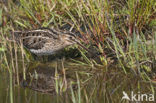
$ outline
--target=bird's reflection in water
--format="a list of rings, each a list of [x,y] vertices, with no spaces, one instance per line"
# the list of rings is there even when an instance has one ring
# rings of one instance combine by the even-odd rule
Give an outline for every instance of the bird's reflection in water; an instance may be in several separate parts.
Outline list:
[[[21,85],[24,87],[29,88],[36,91],[44,93],[53,94],[59,93],[58,94],[62,93],[66,91],[71,87],[75,89],[76,87],[74,80],[74,79],[69,76],[66,73],[64,68],[60,70],[60,69],[57,68],[60,66],[53,66],[50,64],[44,64],[38,63],[40,64],[35,64],[35,66],[34,67],[31,63],[30,66],[30,68],[28,68],[26,73],[26,77],[25,81],[23,78],[21,81]],[[21,78],[23,75],[24,74],[21,74]]]

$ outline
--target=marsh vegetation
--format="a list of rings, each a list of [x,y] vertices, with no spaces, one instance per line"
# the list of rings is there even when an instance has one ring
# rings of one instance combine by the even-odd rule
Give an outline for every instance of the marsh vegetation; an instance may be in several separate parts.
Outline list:
[[[0,93],[0,101],[3,103],[47,103],[51,102],[58,103],[123,103],[129,103],[129,100],[122,100],[123,92],[124,90],[129,95],[132,91],[136,93],[152,94],[156,95],[155,91],[156,89],[156,13],[156,4],[155,0],[1,0],[0,3]],[[34,55],[13,40],[13,31],[21,31],[37,29],[39,28],[52,28],[63,31],[69,31],[78,36],[82,45],[97,55],[94,55],[76,45],[66,48],[59,54],[40,57]]]

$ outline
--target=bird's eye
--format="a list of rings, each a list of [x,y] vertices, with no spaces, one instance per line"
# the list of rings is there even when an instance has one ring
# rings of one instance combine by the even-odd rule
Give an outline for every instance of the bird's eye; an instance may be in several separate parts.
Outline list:
[[[68,38],[73,39],[73,37],[70,37]]]

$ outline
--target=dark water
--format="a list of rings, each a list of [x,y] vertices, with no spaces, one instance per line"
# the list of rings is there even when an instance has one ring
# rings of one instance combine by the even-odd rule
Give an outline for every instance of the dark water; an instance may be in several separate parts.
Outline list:
[[[30,63],[25,67],[27,67],[25,75],[26,75],[26,79],[23,79],[23,74],[21,71],[20,74],[19,85],[17,85],[17,79],[15,79],[16,75],[14,76],[13,74],[13,84],[12,82],[13,90],[13,102],[16,103],[75,103],[112,103],[129,103],[129,101],[127,100],[121,100],[123,95],[123,91],[127,93],[129,95],[133,92],[138,95],[140,95],[143,93],[150,94],[154,93],[155,96],[156,85],[155,83],[149,82],[143,80],[138,76],[133,73],[128,74],[124,74],[123,70],[119,68],[112,67],[108,68],[100,66],[94,67],[83,65],[69,64],[65,62],[62,65],[62,62],[55,62],[53,63]],[[10,103],[10,83],[9,85],[10,79],[7,70],[3,69],[1,69],[0,74],[0,103]],[[149,103],[144,100],[140,103]],[[155,103],[153,100],[151,103]],[[57,89],[56,91],[56,87],[58,87]],[[58,85],[55,84],[58,83]]]

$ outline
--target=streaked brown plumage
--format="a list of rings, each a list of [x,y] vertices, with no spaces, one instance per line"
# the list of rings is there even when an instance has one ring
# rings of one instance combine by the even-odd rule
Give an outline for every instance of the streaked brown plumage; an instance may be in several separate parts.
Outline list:
[[[21,42],[25,48],[27,48],[31,52],[37,55],[49,55],[54,54],[66,47],[74,44],[79,43],[79,41],[77,40],[75,35],[71,33],[57,31],[52,29],[45,28],[43,29],[34,30],[26,31],[15,31],[14,34],[15,39],[17,42]]]

